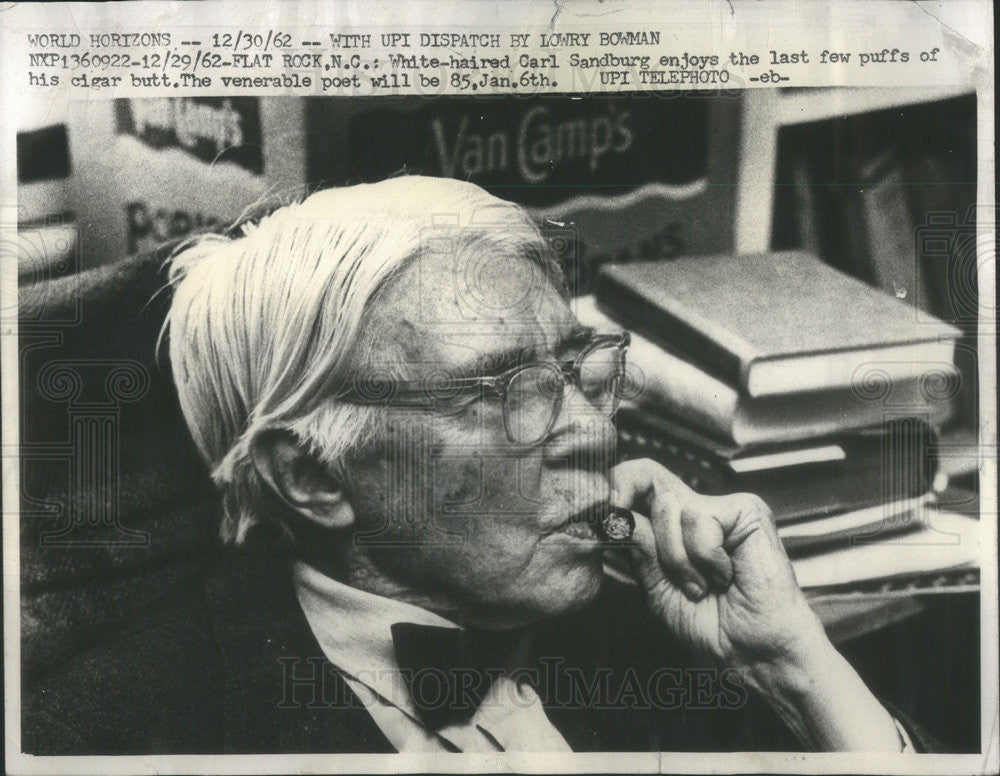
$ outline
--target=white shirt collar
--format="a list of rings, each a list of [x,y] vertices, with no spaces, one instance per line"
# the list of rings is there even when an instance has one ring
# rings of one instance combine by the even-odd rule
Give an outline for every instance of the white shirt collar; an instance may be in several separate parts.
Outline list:
[[[418,606],[368,593],[338,582],[303,562],[295,561],[292,571],[297,595],[310,626],[328,660],[349,676],[348,682],[399,751],[415,750],[440,751],[435,736],[420,723],[412,700],[396,660],[391,628],[396,621],[459,629],[458,625]],[[529,687],[502,676],[492,684],[486,698],[471,720],[442,729],[438,734],[462,751],[495,751],[497,742],[508,751],[569,751],[568,745],[546,716],[540,697]],[[375,696],[367,698],[367,689]]]
[[[457,624],[418,606],[366,592],[334,580],[306,563],[295,560],[292,570],[297,596],[312,630],[328,660],[347,674],[367,686],[388,702],[412,716],[416,713],[396,660],[391,628],[394,623],[403,622],[460,629]]]

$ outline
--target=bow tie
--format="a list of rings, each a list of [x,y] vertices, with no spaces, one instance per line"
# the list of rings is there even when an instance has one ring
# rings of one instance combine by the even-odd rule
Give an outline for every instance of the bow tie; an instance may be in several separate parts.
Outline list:
[[[469,720],[481,703],[493,681],[504,672],[520,632],[488,631],[442,627],[400,622],[391,626],[396,659],[418,715],[425,726],[432,730],[438,730],[449,725]]]

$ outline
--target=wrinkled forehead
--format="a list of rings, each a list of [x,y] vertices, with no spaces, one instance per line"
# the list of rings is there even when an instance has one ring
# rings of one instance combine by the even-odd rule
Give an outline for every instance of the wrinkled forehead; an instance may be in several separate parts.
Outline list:
[[[562,295],[537,262],[518,256],[462,252],[429,252],[415,259],[387,284],[369,312],[368,329],[376,345],[375,360],[380,346],[386,352],[402,353],[407,371],[416,377],[435,369],[468,371],[476,364],[484,363],[491,354],[522,350],[526,353],[548,354],[579,325]]]

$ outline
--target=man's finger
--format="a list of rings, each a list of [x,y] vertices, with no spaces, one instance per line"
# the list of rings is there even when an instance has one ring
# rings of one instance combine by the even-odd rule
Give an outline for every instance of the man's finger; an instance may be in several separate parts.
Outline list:
[[[661,564],[665,572],[685,593],[691,600],[700,600],[708,590],[707,580],[695,567],[688,555],[681,520],[683,510],[680,502],[674,493],[656,491],[651,500],[653,509],[650,518],[656,540],[657,548]]]
[[[693,493],[679,478],[664,467],[649,459],[637,459],[621,463],[611,469],[610,474],[612,489],[612,500],[616,504],[628,507],[637,502],[646,502],[653,493],[654,484],[662,491],[671,491],[685,495]]]
[[[717,497],[706,500],[704,506],[721,525],[725,538],[725,547],[731,555],[748,536],[760,529],[767,535],[772,546],[781,547],[775,526],[772,512],[765,502],[757,496],[749,493],[736,493],[725,496]]]
[[[612,488],[612,502],[618,506],[630,507],[637,503],[648,509],[662,571],[692,600],[700,600],[708,590],[708,583],[704,575],[697,569],[688,556],[681,524],[682,503],[695,494],[682,481],[662,466],[647,458],[621,463],[611,471]]]
[[[719,590],[725,590],[732,581],[734,572],[732,560],[724,547],[725,536],[723,528],[719,521],[710,516],[691,509],[685,509],[681,517],[681,525],[687,554],[695,566],[708,576]]]

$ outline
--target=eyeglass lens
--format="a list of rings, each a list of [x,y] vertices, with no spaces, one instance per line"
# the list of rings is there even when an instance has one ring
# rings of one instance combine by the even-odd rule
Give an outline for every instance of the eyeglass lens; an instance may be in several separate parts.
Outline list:
[[[561,370],[555,364],[537,364],[518,372],[508,384],[505,409],[508,433],[512,441],[518,444],[530,444],[538,441],[546,435],[559,408],[565,386],[565,379]],[[579,364],[579,389],[588,402],[600,413],[610,416],[615,411],[620,393],[623,361],[621,350],[615,343],[600,347],[589,352]]]

